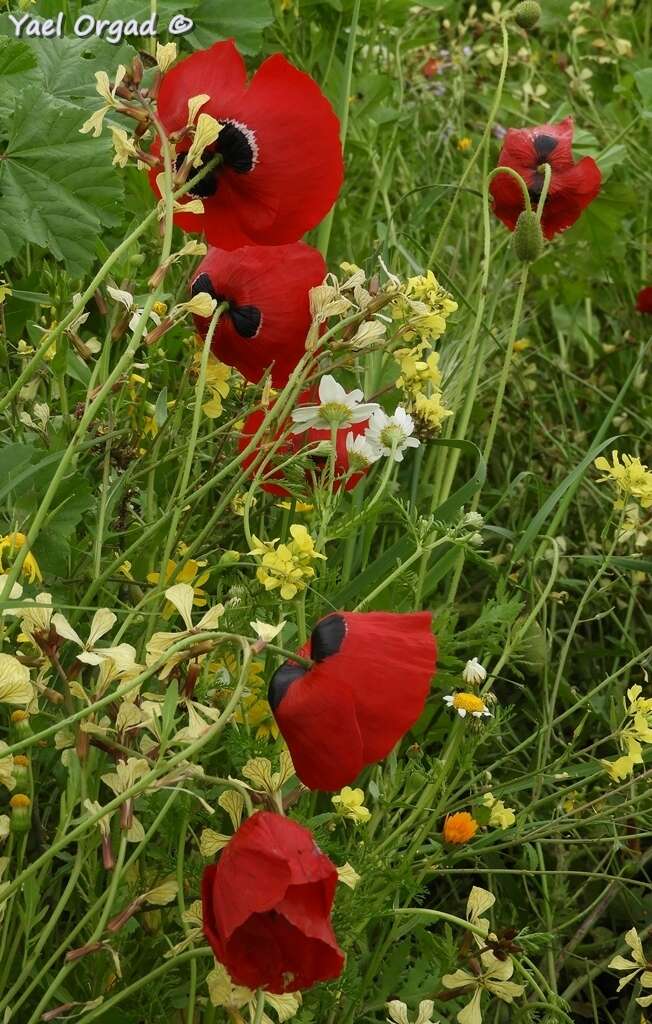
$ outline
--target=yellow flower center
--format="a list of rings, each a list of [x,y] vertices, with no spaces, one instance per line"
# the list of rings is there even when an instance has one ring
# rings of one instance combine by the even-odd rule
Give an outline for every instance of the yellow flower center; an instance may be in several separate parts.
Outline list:
[[[14,764],[23,767],[29,767],[30,762],[28,756],[18,754],[14,756]]]
[[[29,719],[29,713],[23,710],[15,710],[11,715],[11,722],[16,723],[21,722]]]
[[[23,794],[17,794],[12,796],[10,800],[10,806],[13,808],[28,808],[31,804],[31,800],[27,795]]]
[[[470,713],[477,712],[483,712],[486,706],[483,700],[479,697],[470,693],[456,693],[453,699],[453,706],[457,709],[462,709]]]

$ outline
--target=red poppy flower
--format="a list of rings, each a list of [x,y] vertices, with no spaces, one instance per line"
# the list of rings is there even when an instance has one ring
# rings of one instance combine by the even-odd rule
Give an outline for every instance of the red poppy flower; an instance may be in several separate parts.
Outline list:
[[[431,615],[427,612],[400,614],[379,612],[359,613],[338,612],[323,618],[312,631],[311,639],[298,654],[315,662],[309,669],[287,660],[274,674],[269,683],[268,699],[281,732],[289,748],[297,775],[305,785],[313,789],[331,791],[351,783],[365,766],[383,759],[421,715],[436,667],[436,642],[431,630]]]
[[[272,382],[275,387],[282,387],[304,353],[306,337],[311,323],[309,290],[323,281],[327,270],[325,262],[319,252],[304,243],[300,242],[282,246],[249,246],[233,251],[211,248],[199,266],[191,285],[192,295],[206,291],[219,302],[228,302],[228,308],[217,323],[211,351],[226,364],[236,367],[249,381],[257,382],[268,367],[272,366]],[[195,321],[199,333],[205,338],[210,320],[196,316]]]
[[[349,433],[358,436],[364,434],[370,421],[366,420],[337,431],[335,468],[333,489],[336,493],[342,486],[349,492],[359,483],[370,467],[349,475],[350,463],[346,440]],[[300,434],[290,433],[277,449],[273,459],[283,461],[293,454],[322,441],[330,442],[330,430],[312,428]],[[261,427],[266,414],[261,409],[250,415],[245,422],[238,441],[239,451],[243,451]],[[269,493],[285,497],[293,497],[292,493],[283,484],[272,481],[284,479],[283,469],[273,471],[271,464],[264,471],[268,479],[260,486]],[[311,485],[315,477],[323,484],[328,466],[328,460],[325,456],[311,455],[311,467],[307,469],[305,474],[307,485]],[[304,392],[300,397],[298,404],[314,404],[318,401],[316,389]],[[286,430],[287,425],[279,426],[268,441],[277,440]],[[257,453],[251,453],[242,463],[246,469],[257,459]]]
[[[507,132],[498,162],[499,166],[507,166],[518,172],[526,183],[533,205],[538,202],[544,182],[542,164],[549,163],[552,171],[549,192],[545,202],[541,223],[544,235],[548,239],[573,225],[585,209],[599,193],[601,182],[601,172],[592,157],[585,157],[574,163],[572,154],[573,120],[569,117],[557,124],[545,124],[533,128],[511,129]],[[519,184],[509,174],[498,174],[492,179],[490,187],[495,214],[510,230],[514,230],[519,215],[524,209],[523,193]]]
[[[429,58],[422,68],[422,74],[425,78],[430,79],[441,73],[441,62],[435,58]]]
[[[206,867],[202,880],[203,931],[217,958],[237,984],[274,993],[283,993],[307,988],[318,982],[340,976],[344,960],[331,926],[330,915],[337,879],[336,867],[317,847],[309,830],[278,814],[262,811],[256,813],[243,823],[223,851],[217,864]]]
[[[168,134],[182,131],[188,122],[188,100],[201,94],[210,97],[200,109],[225,125],[215,143],[204,152],[202,167],[218,153],[223,163],[202,179],[191,194],[203,199],[204,214],[175,213],[175,221],[184,231],[205,233],[209,243],[228,249],[250,244],[280,244],[297,240],[324,217],[335,201],[344,177],[338,118],[313,79],[290,64],[280,53],[265,60],[248,84],[244,61],[231,39],[194,53],[179,63],[164,76],[158,94],[158,114]],[[177,163],[180,167],[191,140],[186,136],[177,144]],[[156,192],[157,170],[150,173],[150,181]],[[159,156],[160,144],[156,141],[151,152]]]
[[[648,286],[640,290],[637,296],[636,310],[641,313],[652,314],[652,286]]]

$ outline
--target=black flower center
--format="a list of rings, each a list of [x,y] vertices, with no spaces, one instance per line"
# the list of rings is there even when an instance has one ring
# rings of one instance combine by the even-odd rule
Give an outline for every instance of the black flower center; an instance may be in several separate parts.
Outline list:
[[[528,189],[531,200],[538,201],[543,188],[544,180],[544,175],[540,169],[541,164],[550,162],[551,155],[555,150],[558,144],[558,140],[554,137],[543,134],[538,134],[534,136],[534,146],[536,158],[536,168],[533,180]]]
[[[262,324],[262,313],[258,307],[251,305],[237,305],[226,296],[216,291],[207,273],[201,273],[192,284],[190,293],[194,296],[203,292],[208,293],[219,304],[226,304],[225,312],[230,318],[237,333],[245,339],[255,338]]]
[[[543,134],[537,134],[534,138],[534,146],[537,158],[539,163],[547,162],[558,144],[558,140],[554,137]]]
[[[304,675],[305,669],[298,665],[286,662],[279,667],[271,677],[268,689],[268,701],[272,710],[275,711],[291,685],[294,681]]]
[[[226,121],[215,143],[207,148],[203,154],[201,166],[192,170],[192,176],[197,174],[219,154],[222,159],[221,164],[211,169],[193,188],[188,194],[200,198],[207,198],[216,194],[219,183],[219,176],[222,168],[228,168],[240,174],[249,173],[257,163],[257,149],[253,132],[241,123]],[[176,170],[180,168],[185,158],[185,152],[176,156]]]
[[[317,624],[311,633],[311,656],[314,661],[320,662],[339,651],[345,636],[346,628],[344,619],[339,615],[335,613],[326,617]]]
[[[346,633],[346,627],[345,622],[341,615],[335,613],[326,617],[316,625],[311,634],[311,658],[318,663],[339,652]],[[278,707],[292,683],[305,674],[306,669],[287,660],[276,671],[271,677],[268,689],[268,700],[273,712]]]

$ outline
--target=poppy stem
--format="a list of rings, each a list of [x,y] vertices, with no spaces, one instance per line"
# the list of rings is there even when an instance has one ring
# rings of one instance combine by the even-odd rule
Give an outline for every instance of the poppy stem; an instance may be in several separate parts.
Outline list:
[[[276,645],[268,644],[267,649],[277,654],[281,655],[285,658],[307,669],[311,669],[314,665],[314,661],[296,654]]]
[[[500,174],[508,174],[518,183],[522,190],[526,212],[531,212],[531,200],[527,184],[521,175],[511,167],[500,165],[488,174],[487,183],[487,187],[495,177]],[[544,184],[544,189],[541,194],[540,206],[543,210],[543,202],[548,190]],[[545,166],[548,170],[548,176],[550,173],[550,167],[547,163]],[[549,187],[549,176],[547,182]]]
[[[261,1024],[263,1018],[265,999],[265,992],[261,989],[258,991],[257,998],[255,1015],[253,1024]]]

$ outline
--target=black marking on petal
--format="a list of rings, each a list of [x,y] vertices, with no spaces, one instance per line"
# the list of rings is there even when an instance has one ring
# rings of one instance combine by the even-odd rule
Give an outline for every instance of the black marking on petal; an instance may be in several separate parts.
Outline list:
[[[540,197],[544,183],[544,175],[538,171],[533,175],[533,180],[528,189],[531,200],[537,202]]]
[[[224,301],[223,297],[217,293],[213,285],[209,276],[205,273],[201,273],[196,277],[191,286],[191,293],[193,297],[200,293],[207,293],[219,303]]]
[[[262,315],[260,310],[256,306],[250,305],[233,306],[229,311],[234,328],[241,337],[251,339],[256,336],[260,328],[262,320]]]
[[[201,198],[208,198],[216,194],[218,187],[218,177],[219,167],[216,167],[197,182],[187,194],[190,196]],[[216,151],[216,147],[210,146],[204,152],[200,167],[191,169],[190,177],[194,177],[214,158]],[[177,171],[181,168],[186,156],[186,152],[176,154],[175,167]]]
[[[311,656],[314,661],[319,662],[339,652],[346,633],[346,626],[345,621],[341,615],[334,613],[325,618],[316,625],[311,634]]]
[[[287,691],[294,681],[304,675],[305,670],[300,666],[286,661],[275,671],[270,680],[268,690],[268,701],[273,712],[277,709]]]
[[[252,170],[257,161],[257,148],[253,132],[244,125],[237,122],[227,121],[221,130],[216,145],[217,151],[222,155],[225,165],[238,173],[246,173]]]
[[[539,162],[547,162],[553,152],[557,147],[558,143],[557,139],[551,136],[543,134],[536,134],[534,137],[534,148]]]

